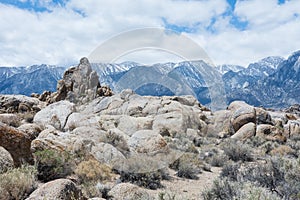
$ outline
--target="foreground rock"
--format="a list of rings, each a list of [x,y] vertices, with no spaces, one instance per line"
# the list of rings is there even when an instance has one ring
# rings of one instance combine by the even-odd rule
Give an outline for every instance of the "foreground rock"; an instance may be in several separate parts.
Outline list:
[[[112,188],[109,192],[108,195],[112,197],[111,199],[114,200],[119,200],[123,199],[130,200],[154,200],[154,198],[149,195],[146,190],[143,189],[138,187],[138,186],[128,183],[121,183]]]
[[[75,183],[70,180],[66,179],[56,179],[58,180],[51,181],[47,183],[46,183],[32,193],[27,199],[28,200],[41,200],[41,199],[46,200],[59,199],[68,200],[77,199],[84,200],[87,198],[84,198],[81,192],[77,186],[76,187]]]
[[[9,152],[7,150],[0,146],[0,173],[4,172],[13,167],[14,165],[13,159]]]

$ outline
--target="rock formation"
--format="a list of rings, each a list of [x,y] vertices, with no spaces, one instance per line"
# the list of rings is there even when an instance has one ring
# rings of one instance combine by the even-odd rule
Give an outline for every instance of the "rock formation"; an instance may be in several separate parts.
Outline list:
[[[83,57],[80,61],[79,66],[69,68],[64,74],[62,79],[58,81],[57,86],[57,91],[53,93],[46,91],[40,95],[36,94],[32,94],[33,97],[37,97],[40,101],[45,101],[48,103],[52,103],[57,102],[63,100],[67,100],[74,103],[79,104],[83,104],[88,102],[100,96],[110,96],[113,94],[110,88],[106,86],[101,86],[99,81],[99,77],[96,72],[92,70],[91,66],[87,58]]]

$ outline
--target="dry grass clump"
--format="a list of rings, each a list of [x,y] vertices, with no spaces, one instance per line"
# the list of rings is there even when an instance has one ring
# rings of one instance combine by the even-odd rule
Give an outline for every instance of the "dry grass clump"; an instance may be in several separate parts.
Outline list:
[[[92,158],[91,158],[86,161],[83,161],[79,163],[79,164],[74,171],[74,172],[78,177],[81,184],[81,188],[84,195],[90,197],[90,198],[94,197],[105,196],[108,191],[106,190],[102,190],[97,187],[102,181],[107,181],[111,180],[114,176],[112,172],[112,170],[110,166],[103,164]]]
[[[275,156],[282,156],[291,155],[295,155],[295,151],[290,147],[286,145],[282,145],[278,147],[273,149],[270,151],[270,155]]]
[[[86,161],[82,161],[76,168],[74,172],[79,177],[82,182],[93,181],[102,181],[111,180],[112,176],[112,168],[105,164],[101,164],[101,163],[94,159],[90,159]]]
[[[8,199],[6,200],[13,199],[24,199],[37,187],[36,176],[37,172],[35,167],[31,166],[21,166],[23,167],[11,169],[4,173],[0,174],[0,199]]]

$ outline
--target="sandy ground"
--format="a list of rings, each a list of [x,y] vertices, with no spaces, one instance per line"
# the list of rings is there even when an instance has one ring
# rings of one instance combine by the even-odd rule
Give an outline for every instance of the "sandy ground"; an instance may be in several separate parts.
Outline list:
[[[170,170],[170,174],[172,178],[172,179],[168,181],[166,180],[162,181],[164,188],[159,189],[155,190],[147,190],[150,194],[158,199],[159,194],[161,193],[165,193],[165,200],[174,199],[168,197],[169,194],[172,198],[175,194],[175,199],[178,200],[202,200],[201,193],[204,191],[208,189],[212,186],[214,180],[218,177],[220,173],[222,168],[220,168],[212,167],[212,172],[203,171],[202,173],[198,175],[199,179],[197,180],[193,180],[180,178],[175,175],[176,171]]]

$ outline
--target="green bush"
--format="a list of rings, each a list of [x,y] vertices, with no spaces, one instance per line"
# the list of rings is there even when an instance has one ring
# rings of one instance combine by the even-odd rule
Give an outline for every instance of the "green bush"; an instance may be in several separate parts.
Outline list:
[[[73,170],[72,169],[73,165],[75,164],[74,161],[69,153],[51,149],[47,149],[47,150],[38,151],[34,153],[35,160],[36,166],[37,164],[38,175],[38,179],[43,181],[45,182],[59,178],[62,178],[67,176],[71,174]]]
[[[29,196],[29,195],[32,191],[36,189],[37,186],[36,177],[37,172],[35,167],[31,166],[21,166],[23,167],[12,169],[11,169],[2,174],[0,174],[0,199],[6,199],[8,200],[13,199],[17,200],[20,199],[24,199]]]

